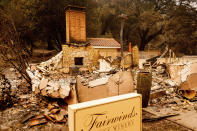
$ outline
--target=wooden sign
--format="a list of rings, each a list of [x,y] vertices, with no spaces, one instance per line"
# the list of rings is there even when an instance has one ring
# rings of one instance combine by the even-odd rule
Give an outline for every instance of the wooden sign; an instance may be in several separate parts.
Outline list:
[[[68,106],[69,120],[69,131],[142,131],[142,102],[141,95],[134,93],[130,93],[132,94],[129,94],[118,96],[101,99],[82,103],[73,105]]]

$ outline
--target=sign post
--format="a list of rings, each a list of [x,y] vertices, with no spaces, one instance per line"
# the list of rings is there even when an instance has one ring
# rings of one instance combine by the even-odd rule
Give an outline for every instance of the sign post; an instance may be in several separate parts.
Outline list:
[[[73,105],[68,106],[69,122],[69,131],[142,131],[142,100],[141,95],[140,95],[136,93],[132,93],[130,94],[122,95],[91,101]]]

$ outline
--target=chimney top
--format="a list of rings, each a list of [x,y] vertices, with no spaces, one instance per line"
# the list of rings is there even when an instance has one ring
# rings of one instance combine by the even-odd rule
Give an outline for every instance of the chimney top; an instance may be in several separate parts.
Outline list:
[[[70,5],[66,6],[65,10],[68,11],[66,10],[71,10],[84,11],[85,12],[86,11],[86,7],[82,7],[78,6],[77,6]]]

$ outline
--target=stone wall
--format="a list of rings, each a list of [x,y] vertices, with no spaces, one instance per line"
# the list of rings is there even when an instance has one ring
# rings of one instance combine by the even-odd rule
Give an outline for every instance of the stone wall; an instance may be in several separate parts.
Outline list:
[[[72,67],[76,67],[75,62],[75,58],[78,57],[83,57],[83,66],[79,66],[81,67],[90,68],[88,67],[98,66],[99,63],[98,62],[99,56],[98,51],[94,50],[92,46],[91,45],[85,46],[83,46],[79,47],[81,46],[66,45],[62,45],[63,55],[63,67],[65,68]]]

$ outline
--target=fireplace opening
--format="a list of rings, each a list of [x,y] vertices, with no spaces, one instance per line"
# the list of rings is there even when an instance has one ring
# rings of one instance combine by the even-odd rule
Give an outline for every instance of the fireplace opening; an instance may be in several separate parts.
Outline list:
[[[83,57],[75,57],[74,61],[75,59],[75,65],[83,65]]]

